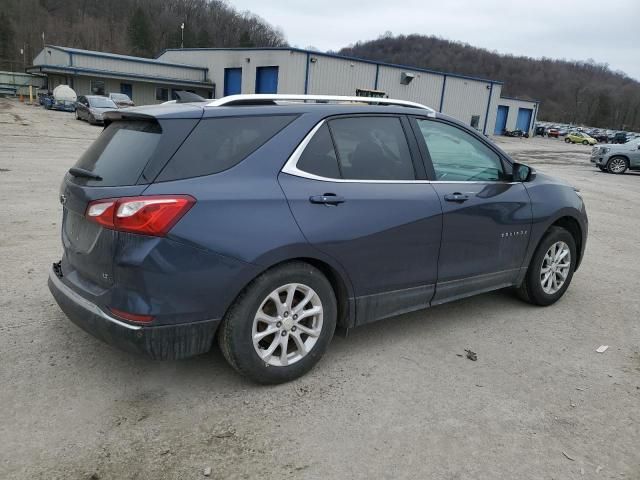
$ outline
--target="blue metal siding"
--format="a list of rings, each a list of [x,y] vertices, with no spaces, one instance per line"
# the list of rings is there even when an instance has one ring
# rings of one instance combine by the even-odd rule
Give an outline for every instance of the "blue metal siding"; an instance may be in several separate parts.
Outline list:
[[[242,68],[224,68],[224,96],[232,95],[241,93],[242,79]]]
[[[497,111],[496,122],[495,127],[494,134],[498,135],[502,134],[506,127],[507,120],[509,111],[509,107],[504,105],[499,105]]]
[[[516,128],[525,132],[528,132],[530,128],[533,110],[524,108],[519,108],[517,120],[516,124]]]
[[[265,67],[256,67],[256,80],[255,93],[261,93],[266,94],[270,93],[274,94],[277,93],[278,81],[278,74],[279,66],[269,66]]]

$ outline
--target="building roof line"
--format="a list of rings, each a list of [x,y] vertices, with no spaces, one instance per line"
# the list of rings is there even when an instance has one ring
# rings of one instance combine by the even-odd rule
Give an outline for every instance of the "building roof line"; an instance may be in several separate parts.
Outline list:
[[[106,75],[118,78],[127,78],[143,80],[148,80],[160,84],[185,84],[199,86],[206,88],[214,88],[214,84],[195,80],[181,79],[173,77],[162,77],[130,73],[126,73],[114,71],[95,69],[73,66],[47,65],[34,65],[26,69],[29,73],[36,71],[42,72],[43,69],[47,70],[68,72],[76,74]]]
[[[540,100],[530,99],[526,99],[514,97],[507,96],[501,95],[500,97],[501,99],[519,101],[533,103],[540,104],[541,102]]]
[[[398,68],[412,71],[428,73],[450,77],[465,79],[488,83],[503,85],[503,81],[494,80],[454,73],[445,72],[408,65],[404,65],[372,60],[326,52],[322,52],[292,47],[258,47],[236,48],[215,48],[185,48],[181,49],[177,48],[163,50],[156,58],[160,57],[165,53],[171,51],[286,51],[340,59],[354,61],[376,65]]]
[[[120,60],[138,63],[147,63],[157,65],[176,67],[198,70],[208,72],[209,68],[199,66],[162,61],[157,59],[131,56],[106,52],[100,52],[74,48],[70,47],[65,47],[53,45],[45,45],[45,48],[52,48],[69,54],[73,54]]]

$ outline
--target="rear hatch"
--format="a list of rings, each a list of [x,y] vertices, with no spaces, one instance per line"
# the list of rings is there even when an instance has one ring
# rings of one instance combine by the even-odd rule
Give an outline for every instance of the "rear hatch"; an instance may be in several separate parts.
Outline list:
[[[143,107],[127,112],[111,112],[106,114],[106,127],[100,136],[85,152],[65,176],[61,186],[60,197],[63,207],[62,239],[64,250],[62,262],[62,273],[71,281],[96,295],[114,284],[114,258],[118,244],[119,233],[86,219],[87,206],[94,200],[141,195],[202,117],[202,108],[188,105],[165,107]]]

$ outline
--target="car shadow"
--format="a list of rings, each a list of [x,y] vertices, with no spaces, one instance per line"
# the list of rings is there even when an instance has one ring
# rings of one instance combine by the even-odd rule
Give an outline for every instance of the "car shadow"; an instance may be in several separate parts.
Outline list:
[[[156,361],[142,355],[121,351],[102,342],[69,323],[65,328],[70,330],[64,335],[67,340],[81,350],[68,365],[71,370],[92,368],[91,376],[106,377],[116,384],[130,387],[132,382],[139,382],[140,388],[158,387],[177,392],[187,391],[194,395],[219,394],[229,394],[246,389],[276,389],[283,386],[260,386],[236,373],[226,362],[215,342],[210,352],[193,358],[169,361]],[[523,303],[509,290],[501,290],[406,314],[350,329],[346,336],[337,333],[320,364],[308,375],[321,376],[329,370],[337,367],[338,363],[361,356],[370,356],[372,351],[385,345],[397,343],[425,343],[423,339],[459,328],[468,329],[482,324],[478,322],[490,322],[499,309],[501,317],[512,312],[514,317],[522,314],[523,309],[533,309],[538,308]],[[87,353],[94,361],[86,361]],[[288,384],[304,381],[304,377]],[[60,311],[63,321],[68,321]]]

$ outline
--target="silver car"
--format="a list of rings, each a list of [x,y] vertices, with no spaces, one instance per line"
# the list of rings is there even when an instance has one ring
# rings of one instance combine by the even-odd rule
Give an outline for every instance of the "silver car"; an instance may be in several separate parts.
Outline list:
[[[640,137],[623,144],[611,144],[593,147],[591,155],[591,162],[595,164],[600,170],[616,174],[622,174],[629,170],[640,170]]]
[[[93,95],[86,96],[79,96],[76,103],[76,119],[81,120],[85,120],[92,124],[103,124],[103,114],[108,111],[117,110],[118,106],[108,97]]]

